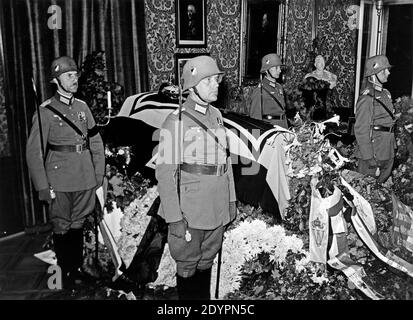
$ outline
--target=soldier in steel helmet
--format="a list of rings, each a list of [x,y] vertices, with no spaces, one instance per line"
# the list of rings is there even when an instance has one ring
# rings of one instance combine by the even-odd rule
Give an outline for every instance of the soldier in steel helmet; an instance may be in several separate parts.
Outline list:
[[[79,70],[74,60],[69,57],[63,56],[54,60],[51,65],[50,82],[55,84],[57,89],[53,97],[43,102],[39,108],[39,113],[34,113],[32,125],[26,148],[26,158],[31,178],[35,188],[39,194],[39,199],[49,204],[49,216],[53,229],[53,242],[58,264],[62,271],[63,286],[68,289],[73,288],[88,278],[81,269],[83,262],[83,226],[86,216],[94,210],[95,204],[95,190],[102,184],[104,172],[104,149],[102,140],[95,127],[95,121],[91,112],[85,102],[74,97],[78,87]],[[64,120],[66,118],[74,127]],[[45,159],[41,156],[44,151]]]
[[[280,77],[282,64],[281,59],[276,53],[271,53],[264,56],[262,59],[260,74],[261,72],[261,83],[252,91],[249,103],[249,107],[250,117],[268,122],[272,124],[280,126],[287,129],[288,127],[285,110],[286,106],[284,94],[282,85],[275,81]]]
[[[189,96],[181,108],[181,122],[178,109],[169,115],[162,126],[156,172],[161,203],[159,214],[168,222],[168,243],[171,254],[177,264],[177,286],[179,299],[210,299],[210,289],[211,269],[214,259],[221,247],[224,229],[236,216],[236,199],[232,169],[230,159],[227,154],[227,138],[222,116],[220,111],[211,105],[217,98],[219,84],[223,73],[219,69],[214,59],[208,56],[199,56],[187,61],[183,68],[183,91],[189,91]]]
[[[394,155],[396,146],[394,132],[394,127],[396,119],[394,113],[394,108],[390,92],[382,86],[387,82],[391,66],[385,55],[377,55],[367,59],[365,67],[365,72],[364,77],[367,78],[367,85],[359,97],[356,105],[355,114],[356,119],[354,130],[357,142],[356,155],[359,159],[358,168],[359,172],[376,178],[379,183],[385,182],[391,174],[394,160]]]

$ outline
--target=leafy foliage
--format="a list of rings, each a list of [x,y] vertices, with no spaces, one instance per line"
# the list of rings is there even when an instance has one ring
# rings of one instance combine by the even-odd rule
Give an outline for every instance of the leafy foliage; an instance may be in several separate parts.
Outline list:
[[[79,80],[79,97],[85,101],[91,110],[98,124],[106,123],[108,111],[107,106],[108,108],[107,92],[111,91],[111,99],[112,115],[116,115],[120,109],[124,99],[124,90],[122,86],[115,82],[107,81],[106,76],[106,66],[105,53],[102,51],[96,51],[86,56],[85,60],[82,64],[81,69],[81,76]]]
[[[113,209],[113,202],[115,202],[117,207],[122,210],[137,198],[139,198],[146,194],[147,190],[150,186],[150,180],[146,179],[138,172],[132,174],[128,173],[127,168],[133,155],[129,147],[119,147],[111,149],[106,148],[106,176],[108,180],[108,184],[106,205],[109,212]]]

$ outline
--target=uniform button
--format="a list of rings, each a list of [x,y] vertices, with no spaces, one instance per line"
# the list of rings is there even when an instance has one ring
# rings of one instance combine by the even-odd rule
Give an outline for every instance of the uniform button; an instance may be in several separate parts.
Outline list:
[[[60,126],[64,125],[60,122],[59,125]]]
[[[54,169],[58,169],[58,166],[56,165],[55,164]]]

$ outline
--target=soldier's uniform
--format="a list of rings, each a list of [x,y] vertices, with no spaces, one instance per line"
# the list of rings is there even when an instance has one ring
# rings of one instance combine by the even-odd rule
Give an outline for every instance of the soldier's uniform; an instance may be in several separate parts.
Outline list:
[[[49,206],[49,218],[53,227],[53,233],[54,247],[59,265],[65,273],[73,272],[82,266],[83,260],[83,226],[86,216],[94,210],[96,197],[95,192],[98,182],[103,180],[105,165],[103,142],[99,134],[88,136],[88,131],[96,126],[92,113],[84,101],[63,94],[57,91],[55,95],[46,101],[39,107],[45,153],[46,157],[45,162],[42,156],[38,113],[34,114],[31,129],[26,148],[26,157],[29,170],[35,189],[39,191],[51,188],[55,195]],[[49,110],[48,106],[54,108],[72,122],[83,134],[78,133],[63,120],[60,116]],[[66,66],[67,59],[55,60],[63,66]]]
[[[274,81],[270,81],[268,78],[264,77],[261,84],[260,84],[253,90],[251,94],[250,113],[250,117],[257,119],[266,121],[272,124],[278,125],[284,128],[288,128],[286,117],[285,108],[286,107],[284,94],[282,85]],[[261,94],[262,96],[262,112],[261,109]]]
[[[222,116],[219,110],[211,105],[201,106],[189,97],[182,107],[181,127],[179,131],[178,110],[169,115],[162,126],[156,170],[156,177],[158,181],[158,189],[161,200],[160,215],[169,223],[168,242],[171,254],[177,264],[177,275],[178,293],[185,291],[183,298],[202,299],[209,297],[210,275],[214,259],[222,245],[224,226],[230,222],[230,202],[236,202],[234,183],[231,163],[226,151],[227,147],[227,138]],[[174,230],[173,224],[183,220],[185,221],[185,237]],[[180,184],[180,198],[177,189],[177,172],[179,162],[181,171]],[[202,273],[209,273],[205,277]]]
[[[357,101],[355,113],[356,120],[354,130],[357,142],[356,155],[359,159],[359,172],[376,178],[379,183],[385,182],[390,175],[393,166],[396,143],[394,133],[395,120],[394,115],[394,108],[391,96],[388,90],[368,80],[366,88],[362,92]],[[376,160],[377,166],[371,166],[368,161],[372,159]],[[371,71],[368,75],[370,77]]]
[[[56,192],[56,198],[50,205],[49,210],[50,220],[53,225],[53,231],[57,233],[67,232],[71,228],[78,229],[82,227],[86,215],[93,211],[95,203],[95,196],[94,192],[97,181],[96,177],[104,177],[104,156],[103,143],[99,134],[89,138],[89,146],[87,139],[82,138],[79,134],[57,115],[45,107],[49,104],[65,116],[81,130],[86,138],[88,131],[96,125],[91,112],[84,101],[72,97],[71,99],[56,91],[54,96],[44,102],[40,107],[40,111],[44,146],[48,151],[44,164],[41,153],[39,124],[37,112],[33,115],[32,128],[28,139],[26,153],[28,166],[34,186],[37,191],[51,187]],[[74,210],[68,210],[70,201],[62,200],[67,198],[69,192],[75,203]],[[88,195],[79,197],[78,192]]]
[[[277,83],[275,79],[271,75],[269,70],[274,67],[282,66],[281,59],[277,54],[272,53],[265,55],[262,59],[260,72],[261,74],[261,83],[254,89],[249,98],[249,113],[252,118],[265,121],[275,125],[277,125],[287,129],[288,127],[285,110],[286,106],[283,88],[281,84]]]

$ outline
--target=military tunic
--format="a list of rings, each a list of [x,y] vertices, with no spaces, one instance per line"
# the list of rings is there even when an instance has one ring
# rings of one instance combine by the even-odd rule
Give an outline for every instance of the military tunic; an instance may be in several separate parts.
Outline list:
[[[26,157],[29,170],[35,189],[38,191],[52,187],[58,196],[51,204],[50,211],[51,220],[58,216],[59,222],[54,223],[55,231],[64,231],[69,228],[74,218],[73,213],[78,217],[90,213],[93,208],[90,202],[94,203],[95,197],[92,190],[97,184],[97,180],[102,181],[105,165],[103,142],[99,134],[89,138],[89,149],[78,152],[65,152],[49,150],[44,163],[42,157],[38,116],[37,111],[33,117],[31,130],[26,147]],[[96,125],[92,114],[86,103],[81,100],[61,94],[57,91],[54,96],[44,102],[40,107],[40,113],[45,153],[48,144],[57,145],[82,145],[86,142],[79,134],[57,115],[44,106],[50,105],[64,115],[86,135],[88,130]],[[74,193],[76,199],[63,200],[61,193],[70,193]],[[87,199],[82,203],[79,193],[89,190]],[[67,202],[75,201],[79,203],[80,208],[72,208]],[[65,223],[59,220],[68,220]]]
[[[179,205],[175,178],[179,159],[178,154],[178,115],[176,111],[168,116],[163,125],[161,133],[161,139],[159,148],[160,154],[156,168],[156,177],[158,181],[158,188],[161,198],[161,214],[167,223],[178,221],[182,219],[182,213],[186,216],[189,226],[205,230],[211,230],[221,225],[229,223],[229,202],[236,200],[234,183],[231,165],[227,165],[227,171],[222,175],[201,175],[181,171],[181,199]],[[227,145],[226,134],[221,113],[218,109],[210,105],[207,109],[197,104],[189,97],[183,106],[184,110],[192,115],[208,127],[218,138],[219,144],[195,122],[186,116],[182,114],[182,144],[180,148],[184,163],[207,165],[220,165],[227,164],[226,149]]]
[[[375,176],[374,171],[378,168],[367,168],[365,161],[375,158],[381,170],[381,176],[378,178],[379,182],[385,181],[390,174],[395,152],[396,144],[394,133],[394,127],[395,121],[392,117],[379,102],[374,100],[374,97],[380,101],[394,114],[394,109],[391,97],[389,91],[379,86],[375,86],[369,81],[366,88],[362,93],[357,101],[355,114],[356,118],[354,129],[357,142],[356,155],[360,160],[359,171],[362,173]]]
[[[272,124],[278,125],[284,128],[288,128],[286,117],[285,109],[286,105],[282,85],[276,82],[271,81],[265,76],[262,82],[263,87],[261,91],[261,84],[256,87],[251,94],[249,106],[250,117],[257,119],[266,121]],[[261,93],[262,91],[262,111],[261,108]],[[274,100],[276,99],[279,103]]]
[[[156,177],[158,181],[158,189],[161,200],[160,214],[169,224],[183,219],[187,221],[192,240],[187,241],[178,235],[172,234],[169,228],[168,241],[171,254],[177,263],[177,273],[183,277],[191,277],[197,269],[204,270],[210,268],[217,253],[222,244],[223,226],[230,222],[229,203],[236,200],[233,176],[230,160],[226,153],[227,139],[222,116],[219,110],[210,105],[206,108],[195,103],[192,99],[188,98],[183,107],[181,134],[179,139],[178,120],[178,111],[171,113],[165,121],[162,127],[156,171]],[[194,173],[181,170],[180,201],[178,197],[176,179],[178,163],[205,166],[211,165],[226,168],[215,174]],[[206,126],[217,138],[219,143],[197,123],[183,113],[187,112]]]

